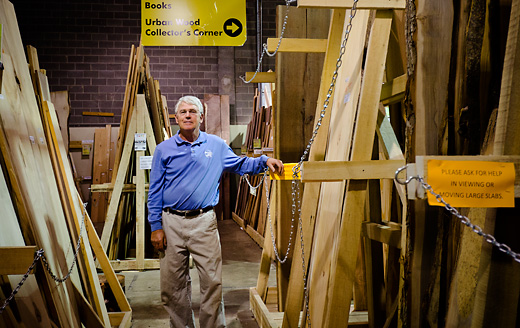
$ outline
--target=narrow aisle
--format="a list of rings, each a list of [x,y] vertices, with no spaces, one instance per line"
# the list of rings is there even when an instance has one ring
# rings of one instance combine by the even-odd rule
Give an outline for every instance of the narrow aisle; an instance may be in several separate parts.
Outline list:
[[[259,327],[252,314],[249,304],[249,288],[256,286],[262,249],[232,220],[218,221],[222,247],[223,265],[223,288],[226,318],[227,326],[231,328],[255,328]],[[160,301],[159,280],[159,270],[150,270],[142,272],[122,272],[125,276],[125,291],[133,312],[133,328],[158,327],[156,328],[169,327],[168,316]],[[192,299],[195,316],[198,319],[199,295],[199,284],[197,270],[193,268],[189,271],[192,279]],[[275,284],[273,273],[270,286]]]

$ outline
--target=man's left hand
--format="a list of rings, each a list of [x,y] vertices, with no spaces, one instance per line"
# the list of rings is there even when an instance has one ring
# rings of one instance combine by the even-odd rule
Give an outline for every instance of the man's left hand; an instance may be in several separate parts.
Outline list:
[[[266,164],[270,169],[273,172],[275,172],[279,174],[279,175],[283,174],[284,169],[283,162],[280,160],[272,158],[268,158]]]

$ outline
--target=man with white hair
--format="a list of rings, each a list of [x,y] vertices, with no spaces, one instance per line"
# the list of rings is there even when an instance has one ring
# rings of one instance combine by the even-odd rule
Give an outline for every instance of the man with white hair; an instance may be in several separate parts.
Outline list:
[[[279,160],[263,156],[255,158],[237,156],[221,138],[200,131],[200,125],[204,117],[202,104],[197,97],[185,96],[178,100],[175,109],[175,119],[180,129],[177,134],[157,146],[153,158],[148,197],[148,220],[152,229],[151,240],[154,247],[164,253],[160,266],[161,296],[164,305],[170,316],[170,327],[195,327],[193,312],[191,306],[191,280],[189,274],[189,255],[191,254],[199,274],[201,295],[199,320],[201,328],[213,328],[226,326],[222,293],[222,257],[216,217],[213,207],[219,202],[219,182],[223,171],[245,174],[259,174],[268,167],[274,172],[283,173],[283,163]]]

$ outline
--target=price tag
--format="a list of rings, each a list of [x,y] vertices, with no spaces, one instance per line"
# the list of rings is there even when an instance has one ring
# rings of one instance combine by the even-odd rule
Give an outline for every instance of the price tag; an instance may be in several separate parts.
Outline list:
[[[140,156],[140,169],[142,170],[151,169],[152,165],[152,162],[153,156]]]
[[[134,150],[137,151],[146,151],[146,133],[135,133],[135,139]]]
[[[480,161],[462,161],[428,160],[428,166],[427,183],[432,186],[433,191],[441,195],[446,202],[454,207],[480,207],[484,208],[495,207],[514,207],[514,190],[515,172],[513,163],[492,162]],[[427,193],[429,204],[433,206],[444,206],[444,204],[438,202],[433,194]]]

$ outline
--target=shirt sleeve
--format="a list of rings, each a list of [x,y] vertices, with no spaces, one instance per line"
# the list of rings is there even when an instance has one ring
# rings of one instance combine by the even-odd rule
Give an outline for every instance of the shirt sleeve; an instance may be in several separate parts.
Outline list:
[[[153,155],[152,166],[150,174],[149,190],[148,195],[148,220],[150,224],[152,232],[156,230],[162,229],[162,225],[163,191],[165,172],[165,168],[161,159],[161,152],[159,147],[157,147]]]
[[[241,157],[236,155],[229,146],[225,144],[224,155],[223,153],[224,165],[224,171],[236,173],[240,175],[247,174],[253,175],[262,173],[267,167],[266,163],[268,158],[266,155],[262,155],[259,157],[254,158],[245,156]]]

